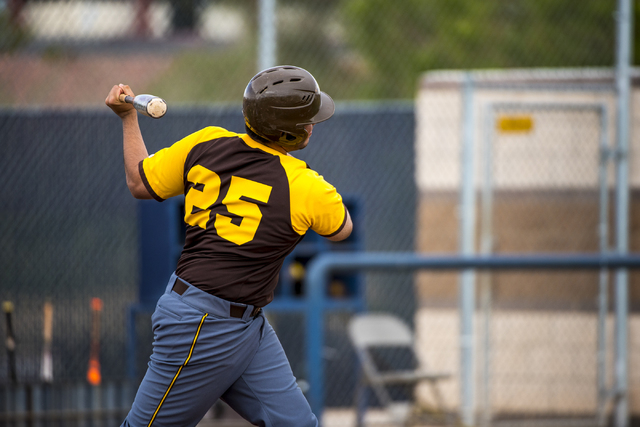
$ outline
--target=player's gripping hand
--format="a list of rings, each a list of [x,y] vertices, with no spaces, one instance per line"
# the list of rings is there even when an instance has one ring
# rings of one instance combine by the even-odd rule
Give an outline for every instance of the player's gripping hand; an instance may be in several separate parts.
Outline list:
[[[119,100],[120,93],[134,97],[134,93],[128,85],[119,84],[112,87],[110,91],[105,100],[105,104],[115,112],[119,117],[123,118],[131,114],[136,114],[136,111],[133,105]]]

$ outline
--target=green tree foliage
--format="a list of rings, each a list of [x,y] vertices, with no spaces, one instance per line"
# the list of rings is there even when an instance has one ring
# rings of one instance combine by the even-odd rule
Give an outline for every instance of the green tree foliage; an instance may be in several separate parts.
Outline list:
[[[27,44],[30,39],[28,32],[24,29],[11,21],[8,10],[0,10],[0,52],[4,53],[8,52],[12,52]]]
[[[380,84],[372,84],[368,96],[374,98],[405,98],[414,96],[416,82],[420,74],[433,69],[474,69],[540,67],[586,67],[613,66],[615,62],[616,24],[615,20],[616,0],[511,0],[489,1],[465,0],[345,0],[342,11],[347,30],[347,42],[351,50],[362,55],[371,75]]]

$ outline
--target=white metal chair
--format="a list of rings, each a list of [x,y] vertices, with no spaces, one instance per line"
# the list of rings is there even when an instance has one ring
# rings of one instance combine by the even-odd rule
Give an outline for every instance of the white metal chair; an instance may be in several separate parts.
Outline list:
[[[390,314],[376,313],[366,313],[356,315],[350,321],[348,327],[349,336],[357,354],[361,367],[361,378],[356,391],[357,427],[362,426],[366,403],[362,404],[361,397],[368,386],[373,390],[380,403],[392,416],[396,425],[409,425],[416,414],[415,408],[410,404],[405,403],[405,410],[397,410],[402,407],[393,401],[388,387],[396,385],[415,385],[419,382],[426,381],[430,383],[437,406],[437,416],[446,421],[447,410],[437,382],[450,378],[451,373],[402,368],[390,371],[381,371],[375,360],[372,350],[382,348],[391,348],[408,349],[415,358],[413,333],[405,322],[396,316]]]

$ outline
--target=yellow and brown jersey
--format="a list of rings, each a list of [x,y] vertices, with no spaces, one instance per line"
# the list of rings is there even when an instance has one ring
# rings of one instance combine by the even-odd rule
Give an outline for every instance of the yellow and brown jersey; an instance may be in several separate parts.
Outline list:
[[[330,236],[339,232],[345,224],[347,214],[337,190],[300,160],[283,154],[251,139],[248,135],[233,133],[218,127],[209,127],[190,135],[140,162],[139,169],[145,186],[155,199],[161,201],[180,194],[185,194],[185,210],[186,236],[185,243],[176,271],[181,278],[203,290],[230,301],[260,306],[264,306],[271,301],[283,261],[310,228],[322,236]]]

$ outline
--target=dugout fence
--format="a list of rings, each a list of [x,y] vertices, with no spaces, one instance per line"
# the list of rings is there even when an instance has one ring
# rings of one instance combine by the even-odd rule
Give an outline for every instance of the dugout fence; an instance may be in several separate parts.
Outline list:
[[[57,425],[60,411],[79,411],[78,402],[93,398],[93,390],[86,382],[91,330],[91,298],[103,299],[100,340],[103,385],[133,383],[133,391],[126,395],[131,402],[138,377],[130,379],[127,370],[127,315],[129,307],[139,301],[140,257],[138,203],[130,196],[123,178],[120,120],[105,110],[5,109],[0,111],[0,130],[3,146],[3,165],[0,176],[5,184],[0,191],[0,300],[14,302],[13,320],[16,337],[17,385],[11,381],[7,351],[0,351],[0,381],[7,392],[0,401],[0,413],[9,424],[24,418],[24,410],[30,408],[31,390],[57,390],[60,397],[63,389],[85,389],[83,397],[48,401],[54,406],[42,406],[43,425]],[[346,195],[356,195],[365,212],[359,221],[363,249],[410,251],[414,246],[415,212],[415,190],[413,157],[414,107],[408,102],[381,103],[338,103],[332,126],[316,127],[313,145],[299,154]],[[151,153],[207,125],[218,125],[237,132],[244,131],[240,105],[203,108],[172,108],[160,122],[142,116],[139,123]],[[332,318],[325,355],[333,370],[327,383],[334,391],[328,402],[333,408],[350,406],[354,380],[352,353],[346,336],[345,313],[337,313]],[[391,273],[366,277],[368,306],[393,311],[411,322],[415,304],[412,275]],[[302,313],[273,312],[274,324],[286,325],[277,331],[303,388],[307,377],[302,343],[306,335]],[[136,376],[144,374],[151,349],[152,336],[149,313],[138,313],[132,341],[136,347]],[[53,383],[45,383],[41,376],[43,345],[43,306],[46,301],[53,303]],[[4,321],[0,333],[3,343],[6,338]],[[94,415],[82,412],[87,424]],[[82,411],[91,411],[90,401],[82,407]],[[120,414],[128,408],[116,402]],[[394,150],[388,151],[388,141],[394,141]],[[111,393],[104,389],[100,392],[103,399]]]

